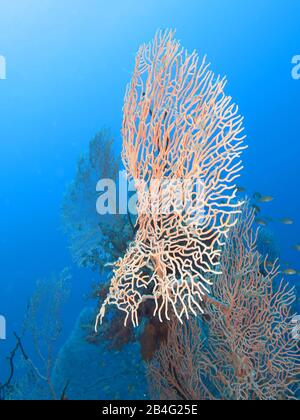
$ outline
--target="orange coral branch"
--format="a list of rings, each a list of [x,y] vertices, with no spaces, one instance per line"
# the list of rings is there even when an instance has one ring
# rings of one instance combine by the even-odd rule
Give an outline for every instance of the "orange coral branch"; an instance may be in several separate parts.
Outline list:
[[[226,308],[218,306],[207,298],[205,310],[207,318],[195,320],[186,324],[184,330],[178,322],[170,328],[168,342],[160,348],[154,359],[149,365],[150,381],[154,395],[163,398],[172,392],[173,398],[183,398],[183,392],[174,389],[174,377],[181,379],[182,390],[189,386],[188,379],[198,372],[198,384],[193,384],[194,392],[198,399],[221,399],[247,400],[255,399],[263,400],[294,399],[297,389],[296,384],[299,380],[299,341],[293,339],[293,304],[295,300],[294,289],[282,280],[277,286],[275,280],[279,272],[279,267],[277,263],[268,271],[266,267],[263,271],[261,258],[256,249],[256,236],[251,229],[255,214],[244,208],[243,215],[239,217],[238,222],[230,231],[222,254],[221,263],[222,275],[214,282],[213,291],[214,299],[225,304]],[[189,343],[189,341],[202,343],[201,348],[192,348],[186,345],[187,356],[194,362],[187,368],[180,364],[181,351],[178,343]],[[173,360],[178,360],[175,372],[168,371],[168,367]],[[203,333],[202,323],[206,322],[207,333]],[[196,350],[196,354],[187,355]]]
[[[224,93],[225,80],[215,76],[204,59],[201,63],[196,52],[188,54],[175,39],[172,31],[158,32],[151,44],[142,46],[137,54],[134,72],[125,97],[123,127],[123,161],[130,178],[135,181],[138,199],[137,208],[138,213],[136,237],[123,258],[117,262],[108,297],[100,311],[97,322],[101,322],[108,305],[113,304],[126,313],[125,324],[129,318],[134,325],[138,325],[138,310],[142,302],[150,295],[155,301],[154,315],[168,320],[171,309],[180,321],[191,314],[203,313],[203,298],[209,293],[211,284],[208,275],[221,273],[218,267],[221,249],[227,232],[235,223],[234,215],[240,213],[240,203],[236,199],[235,181],[242,167],[240,158],[243,150],[242,119],[238,114],[238,109]],[[189,181],[193,185],[187,198],[183,187],[183,211],[174,211],[179,200],[177,192],[178,180]],[[195,189],[196,181],[201,185],[201,191]]]

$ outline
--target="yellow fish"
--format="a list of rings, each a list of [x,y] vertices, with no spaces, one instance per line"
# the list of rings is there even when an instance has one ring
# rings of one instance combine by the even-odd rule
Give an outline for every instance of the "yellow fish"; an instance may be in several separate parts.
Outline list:
[[[261,226],[267,226],[267,224],[266,220],[258,218],[258,219],[255,220],[256,223]]]
[[[289,268],[287,270],[286,268],[283,272],[283,274],[287,275],[292,276],[297,274],[297,271],[293,269]]]
[[[291,225],[295,222],[291,219],[289,218],[284,218],[280,220],[280,224],[281,223],[285,225]]]
[[[268,203],[273,201],[275,199],[271,196],[261,196],[258,200],[259,202],[264,203]]]

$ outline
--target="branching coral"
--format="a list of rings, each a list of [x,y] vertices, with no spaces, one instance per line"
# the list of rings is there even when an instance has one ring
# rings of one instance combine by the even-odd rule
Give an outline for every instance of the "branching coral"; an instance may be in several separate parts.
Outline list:
[[[26,315],[21,336],[14,333],[16,344],[8,358],[8,366],[9,370],[7,379],[2,385],[0,382],[0,399],[26,400],[37,399],[65,399],[69,382],[64,383],[64,387],[58,390],[54,385],[52,377],[52,373],[55,362],[58,342],[62,331],[62,323],[61,318],[63,305],[68,294],[68,286],[70,277],[69,272],[66,268],[57,276],[52,276],[52,278],[38,281],[36,288],[28,304]]]
[[[31,337],[36,356],[30,360],[26,357],[26,364],[30,369],[29,374],[33,377],[35,385],[41,390],[45,387],[43,398],[58,399],[60,398],[55,389],[51,377],[52,371],[55,361],[57,343],[62,331],[62,323],[61,318],[63,305],[68,295],[70,275],[68,269],[64,269],[60,275],[54,276],[50,279],[40,280],[37,284],[36,289],[29,302],[26,317],[24,324],[24,333],[27,332]],[[24,395],[29,391],[24,388],[22,391]],[[28,390],[30,391],[32,396],[32,390]]]
[[[236,226],[231,229],[221,259],[222,274],[215,282],[213,289],[214,298],[223,303],[220,308],[206,300],[204,317],[181,326],[173,319],[167,343],[158,351],[155,358],[149,365],[149,372],[152,389],[156,395],[161,397],[209,399],[261,400],[284,399],[291,399],[295,396],[299,372],[299,342],[293,339],[292,306],[295,300],[294,291],[283,281],[276,285],[279,268],[277,263],[270,269],[261,270],[261,258],[256,249],[257,236],[251,228],[255,216],[245,209]]]
[[[153,398],[164,400],[189,400],[212,399],[212,393],[208,390],[207,385],[202,379],[200,372],[214,368],[211,361],[207,356],[200,324],[193,316],[190,320],[180,324],[177,318],[173,318],[168,324],[168,333],[166,342],[162,344],[152,360],[148,364],[148,379],[150,392]]]
[[[212,353],[218,348],[219,360],[215,359],[219,374],[222,379],[220,393],[236,399],[277,399],[281,397],[288,398],[293,395],[293,385],[296,381],[296,374],[299,367],[299,343],[293,339],[292,306],[295,300],[295,293],[286,282],[282,281],[276,286],[276,279],[279,273],[279,266],[276,261],[271,269],[265,265],[262,273],[260,256],[256,249],[256,235],[252,234],[251,227],[254,216],[250,213],[246,213],[237,226],[230,234],[229,241],[222,257],[221,267],[223,274],[220,281],[215,284],[214,295],[229,307],[222,315],[213,305],[208,306],[212,319]],[[222,359],[222,366],[218,363]]]
[[[96,189],[96,185],[99,180],[105,178],[117,180],[119,168],[119,161],[114,157],[113,146],[113,139],[110,133],[106,130],[101,130],[91,141],[89,147],[89,152],[81,157],[78,162],[76,175],[74,180],[67,189],[62,206],[63,225],[70,238],[72,254],[75,262],[80,266],[86,267],[87,266],[95,270],[101,271],[106,263],[111,261],[117,258],[125,252],[127,246],[127,242],[133,238],[132,229],[126,216],[118,215],[108,215],[104,217],[97,214],[95,206],[97,196]]]
[[[152,298],[155,302],[154,314],[161,319],[168,319],[171,307],[179,320],[202,311],[202,301],[211,286],[207,273],[219,273],[218,267],[221,248],[226,234],[235,221],[234,215],[238,213],[240,205],[235,198],[236,194],[235,180],[239,175],[241,164],[240,156],[244,148],[242,119],[238,114],[238,109],[224,93],[225,80],[215,76],[203,59],[201,64],[196,53],[188,54],[174,38],[173,32],[158,32],[152,43],[142,46],[137,54],[134,72],[125,97],[123,128],[123,161],[130,179],[134,180],[138,197],[137,209],[138,213],[136,237],[123,258],[117,262],[109,294],[100,311],[97,322],[101,322],[108,304],[115,305],[126,314],[125,325],[129,318],[134,325],[138,325],[138,311],[142,302]],[[179,185],[183,185],[182,194],[176,194]]]

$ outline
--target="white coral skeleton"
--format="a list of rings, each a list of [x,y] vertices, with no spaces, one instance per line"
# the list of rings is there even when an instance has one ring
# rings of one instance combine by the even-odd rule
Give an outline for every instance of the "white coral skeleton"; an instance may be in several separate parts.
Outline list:
[[[203,313],[202,301],[210,292],[210,274],[220,274],[219,260],[225,236],[236,222],[241,204],[236,198],[237,190],[235,182],[242,168],[241,155],[245,148],[242,122],[243,118],[238,114],[238,108],[224,92],[226,80],[215,76],[204,59],[201,63],[196,52],[189,54],[174,37],[174,31],[159,32],[151,43],[140,47],[136,59],[134,73],[126,91],[122,132],[123,140],[122,158],[130,180],[134,180],[138,196],[137,209],[136,236],[123,258],[116,262],[109,292],[97,317],[96,328],[102,321],[108,305],[115,305],[125,313],[125,326],[130,319],[134,326],[139,324],[138,313],[140,305],[148,299],[154,300],[154,316],[158,316],[161,322],[170,319],[171,309],[180,321],[190,314]],[[175,180],[201,182],[201,192],[192,189],[181,212],[175,210],[173,194],[167,194],[164,185],[171,184]],[[162,200],[169,205],[169,213],[160,211]],[[163,181],[157,189],[153,189],[156,180]]]

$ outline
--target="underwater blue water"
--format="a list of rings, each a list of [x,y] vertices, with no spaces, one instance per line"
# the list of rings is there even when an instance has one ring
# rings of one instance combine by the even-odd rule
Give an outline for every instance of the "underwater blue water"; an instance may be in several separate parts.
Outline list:
[[[244,156],[244,171],[240,183],[251,196],[256,191],[276,197],[272,203],[262,205],[264,215],[276,218],[289,217],[294,219],[294,225],[288,226],[275,223],[270,226],[277,238],[283,261],[287,261],[291,267],[300,270],[299,254],[290,248],[300,241],[299,191],[300,133],[300,81],[291,78],[292,57],[300,53],[300,4],[298,0],[284,2],[273,0],[218,0],[143,0],[90,0],[86,2],[79,0],[23,0],[0,0],[0,54],[7,59],[7,79],[0,82],[0,313],[6,317],[8,339],[0,342],[0,364],[14,343],[12,332],[20,329],[28,300],[33,291],[36,280],[60,271],[66,266],[71,267],[73,277],[71,295],[64,314],[65,331],[62,341],[68,336],[73,325],[85,304],[82,296],[89,291],[92,279],[97,280],[97,275],[74,267],[68,248],[68,241],[61,229],[60,208],[65,186],[74,176],[77,158],[88,146],[89,140],[102,126],[109,127],[116,138],[116,153],[120,151],[121,139],[120,132],[124,91],[134,65],[134,56],[140,44],[151,40],[157,28],[177,28],[177,36],[188,50],[196,50],[202,55],[206,54],[215,72],[227,76],[229,81],[227,91],[239,105],[240,111],[244,116],[249,149]],[[299,284],[300,278],[296,276],[290,280]]]

